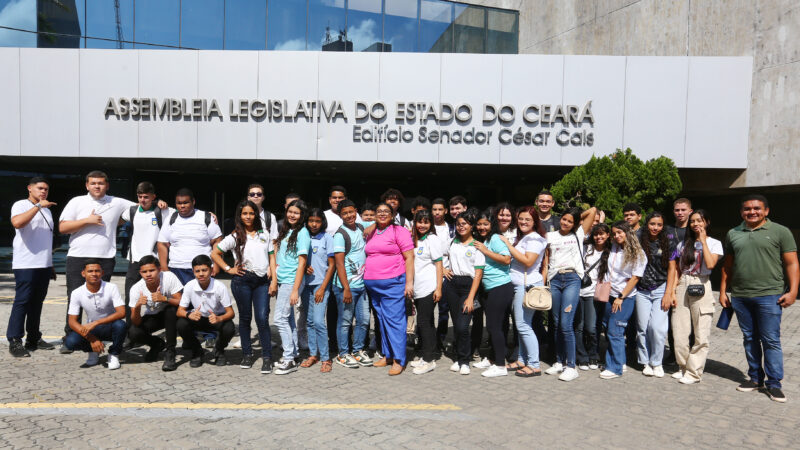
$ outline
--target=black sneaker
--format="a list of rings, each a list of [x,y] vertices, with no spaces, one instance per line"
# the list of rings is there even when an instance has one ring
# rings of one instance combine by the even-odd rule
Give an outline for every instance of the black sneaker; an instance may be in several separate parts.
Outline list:
[[[34,342],[26,341],[25,348],[30,351],[41,350],[53,350],[56,348],[54,345],[47,342],[40,338],[38,341]]]
[[[164,341],[159,340],[157,344],[151,347],[149,351],[145,354],[144,361],[147,362],[153,362],[158,360],[158,356],[160,352],[164,349],[165,345]]]
[[[249,355],[244,355],[240,363],[240,368],[247,369],[251,368],[255,361],[255,357],[251,354]]]
[[[203,353],[201,352],[199,353],[194,353],[190,361],[190,367],[193,368],[198,368],[202,366],[203,364]]]
[[[162,371],[172,371],[176,370],[177,366],[176,359],[176,353],[174,349],[167,349],[165,353],[164,361],[162,367]]]
[[[227,360],[224,351],[216,350],[215,349],[214,356],[214,362],[216,366],[223,366],[227,365]]]
[[[267,358],[263,358],[263,361],[261,369],[261,373],[264,374],[268,374],[272,373],[273,369],[273,363],[271,359]]]
[[[764,384],[758,384],[751,380],[748,380],[739,385],[736,389],[741,392],[751,392],[755,390],[760,390],[764,388]]]
[[[296,363],[292,358],[287,360],[283,360],[279,362],[276,366],[274,371],[276,375],[282,375],[297,371],[298,367]]]
[[[27,349],[22,344],[21,340],[13,340],[9,342],[9,351],[11,355],[18,358],[21,357],[29,357],[31,356]]]
[[[786,403],[786,398],[781,389],[779,388],[767,388],[767,394],[771,400],[782,403]]]

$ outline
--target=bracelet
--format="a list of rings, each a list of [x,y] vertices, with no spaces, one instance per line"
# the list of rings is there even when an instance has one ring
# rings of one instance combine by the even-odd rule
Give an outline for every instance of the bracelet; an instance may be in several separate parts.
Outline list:
[[[224,269],[225,272],[228,272],[231,268],[231,266],[227,265],[226,265]]]

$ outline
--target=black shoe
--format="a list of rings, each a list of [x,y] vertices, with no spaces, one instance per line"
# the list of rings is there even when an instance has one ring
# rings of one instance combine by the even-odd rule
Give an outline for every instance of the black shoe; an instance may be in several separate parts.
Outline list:
[[[176,359],[176,353],[174,349],[167,349],[165,353],[164,361],[162,367],[162,371],[172,371],[176,370],[177,366]]]
[[[160,352],[164,349],[165,345],[164,340],[159,340],[157,344],[152,346],[145,356],[144,359],[145,362],[153,362],[158,360],[158,356]]]
[[[27,349],[22,344],[21,340],[13,340],[9,342],[9,351],[11,355],[18,358],[21,357],[29,357],[31,356]]]
[[[63,344],[59,347],[59,353],[62,354],[70,354],[74,351],[68,348]]]
[[[247,369],[251,368],[255,361],[255,357],[251,354],[249,355],[244,355],[240,363],[240,368]]]
[[[227,360],[224,353],[224,350],[216,350],[214,353],[214,362],[216,366],[223,366],[227,365]]]
[[[268,374],[272,373],[273,367],[273,363],[271,359],[267,358],[263,358],[263,361],[261,369],[261,373],[264,374]]]
[[[181,346],[182,349],[187,350],[191,350],[192,348],[191,344],[188,342],[184,340]]]
[[[56,348],[54,345],[47,342],[40,338],[35,342],[26,341],[25,348],[30,351],[41,350],[53,350]]]
[[[198,368],[202,366],[203,364],[203,353],[201,352],[199,353],[194,353],[190,361],[190,367],[193,368]]]
[[[767,388],[767,394],[771,400],[782,403],[786,403],[786,398],[781,389],[779,388]]]
[[[131,349],[134,347],[132,341],[127,337],[126,337],[123,343],[123,351],[126,351]]]
[[[741,392],[751,392],[755,390],[760,390],[764,388],[764,384],[758,384],[751,380],[748,380],[739,385],[736,389]]]

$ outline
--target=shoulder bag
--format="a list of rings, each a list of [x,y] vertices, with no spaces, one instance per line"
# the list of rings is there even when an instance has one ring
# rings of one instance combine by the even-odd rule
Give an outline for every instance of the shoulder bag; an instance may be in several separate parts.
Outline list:
[[[523,285],[525,289],[525,295],[523,301],[523,307],[534,310],[545,311],[552,309],[552,298],[549,285],[541,286],[534,286],[530,288],[527,288],[527,269],[524,274],[524,278]]]
[[[611,285],[610,281],[605,281],[601,282],[599,278],[595,288],[594,296],[594,300],[597,301],[606,303],[610,300]],[[608,267],[613,267],[614,261],[613,259]],[[607,270],[605,277],[608,278],[609,274]]]

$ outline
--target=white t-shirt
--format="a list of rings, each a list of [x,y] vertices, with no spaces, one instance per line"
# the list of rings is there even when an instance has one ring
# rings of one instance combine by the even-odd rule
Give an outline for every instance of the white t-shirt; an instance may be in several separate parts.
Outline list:
[[[83,219],[89,216],[93,211],[102,217],[103,225],[87,225],[70,235],[68,256],[75,257],[112,258],[116,256],[116,239],[118,223],[124,211],[137,203],[120,198],[107,195],[97,200],[88,194],[81,196],[75,197],[68,202],[61,214],[59,221],[71,221]]]
[[[696,240],[695,245],[695,262],[691,268],[682,268],[682,274],[698,274],[703,276],[707,276],[711,274],[712,270],[707,268],[702,252],[702,243]],[[720,241],[707,236],[706,241],[707,245],[712,254],[716,255],[723,256],[724,252],[722,243]],[[676,255],[677,263],[680,264],[680,256],[683,250],[684,242],[680,242],[676,249]]]
[[[179,305],[187,309],[191,305],[193,310],[199,310],[203,317],[209,317],[211,310],[217,315],[221,315],[225,313],[225,307],[231,307],[231,300],[227,289],[223,283],[218,282],[212,277],[207,288],[204,291],[196,279],[189,281],[184,287],[184,291]]]
[[[530,253],[536,253],[538,256],[534,264],[526,269],[522,263],[515,259],[512,259],[510,270],[510,277],[514,285],[522,285],[525,281],[525,274],[527,271],[527,286],[543,285],[543,278],[541,274],[541,265],[547,244],[547,239],[535,232],[531,232],[523,237],[514,247],[523,254]],[[516,238],[508,240],[513,243]]]
[[[440,241],[442,252],[442,256],[443,268],[449,268],[450,266],[448,252],[449,254],[449,246],[452,240],[449,235],[449,226],[445,223],[441,225],[434,225],[436,232],[435,237]]]
[[[13,239],[12,269],[31,269],[52,267],[53,219],[49,208],[41,208],[26,226],[15,230],[15,235]],[[28,212],[31,208],[39,209],[28,199],[16,201],[11,207],[11,217]]]
[[[548,281],[557,275],[559,270],[568,269],[573,269],[581,279],[584,274],[584,270],[581,253],[585,234],[582,226],[578,226],[576,232],[565,235],[561,235],[560,231],[554,231],[546,233],[548,245],[550,252],[548,270]]]
[[[442,246],[440,241],[434,235],[428,234],[417,242],[416,248],[414,250],[414,298],[421,298],[429,295],[435,291],[437,284],[436,267],[435,262],[442,260]]]
[[[212,219],[207,227],[205,223],[205,212],[196,209],[193,215],[189,217],[178,216],[173,224],[169,225],[169,220],[164,223],[158,237],[158,242],[170,243],[168,266],[173,268],[190,269],[192,259],[200,254],[211,255],[211,240],[218,238],[222,235],[220,228]]]
[[[86,314],[86,322],[93,322],[99,319],[107,317],[116,312],[115,308],[119,306],[124,306],[124,301],[120,294],[116,285],[102,281],[100,288],[97,293],[91,293],[88,289],[85,283],[71,293],[68,311],[68,315],[79,315],[81,307]]]
[[[256,234],[252,236],[248,234],[243,250],[242,250],[244,261],[242,265],[245,270],[254,273],[261,278],[269,272],[269,254],[273,252],[273,245],[271,236],[262,230],[259,230]],[[234,251],[236,245],[235,232],[226,236],[217,246],[223,253],[230,251],[233,253],[235,261],[239,262]]]
[[[476,268],[480,269],[484,269],[486,264],[484,254],[475,248],[472,241],[466,245],[462,244],[458,239],[454,239],[449,247],[449,257],[451,269],[454,275],[461,276],[469,276],[474,278]]]
[[[129,292],[129,307],[134,308],[142,294],[147,298],[148,302],[145,306],[145,309],[141,312],[141,316],[159,314],[168,304],[168,302],[153,302],[152,298],[152,294],[147,287],[145,279],[141,279],[132,286]],[[159,290],[161,294],[168,298],[179,292],[183,289],[183,285],[174,273],[170,272],[160,272]]]
[[[336,232],[343,224],[341,217],[330,209],[324,211],[327,223],[326,233],[333,236]],[[361,216],[357,213],[356,219],[356,223],[362,222]]]
[[[599,264],[595,265],[595,263],[602,257],[602,251],[596,251],[593,247],[590,249],[584,249],[584,258],[586,265],[586,269],[592,269],[589,273],[592,283],[590,286],[581,289],[580,294],[581,297],[593,297],[595,291],[599,269]]]
[[[611,284],[611,292],[613,296],[620,296],[628,281],[634,276],[641,277],[644,273],[647,263],[647,257],[643,250],[639,249],[639,256],[634,263],[623,265],[624,258],[623,249],[614,243],[610,252],[608,262],[608,274],[606,278]],[[626,298],[637,294],[637,290],[635,285],[633,289]]]
[[[274,214],[270,213],[270,223],[269,232],[270,240],[275,240],[278,236],[278,227],[276,218]],[[266,219],[265,210],[262,209],[259,213],[262,225],[262,226],[266,227]]]
[[[127,256],[132,262],[137,262],[143,257],[148,255],[157,256],[156,245],[160,229],[158,225],[158,221],[155,215],[155,207],[144,212],[139,205],[133,221],[133,233],[131,239],[130,249]],[[161,210],[162,226],[168,222],[170,216],[176,210],[170,209]],[[122,214],[121,218],[126,221],[130,221],[130,206]]]

